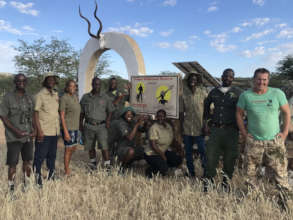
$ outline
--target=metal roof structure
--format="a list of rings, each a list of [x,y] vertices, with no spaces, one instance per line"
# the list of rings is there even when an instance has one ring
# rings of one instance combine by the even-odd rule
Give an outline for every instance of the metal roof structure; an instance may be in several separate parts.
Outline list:
[[[198,62],[194,61],[190,62],[174,62],[173,64],[181,71],[185,74],[196,73],[200,74],[202,77],[204,86],[212,86],[217,87],[221,85],[221,83],[204,69]]]

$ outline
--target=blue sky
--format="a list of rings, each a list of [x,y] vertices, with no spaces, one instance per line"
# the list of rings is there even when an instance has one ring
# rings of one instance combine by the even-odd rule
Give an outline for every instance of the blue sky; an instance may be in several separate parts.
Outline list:
[[[162,71],[178,71],[172,62],[187,61],[197,61],[214,76],[220,76],[224,68],[233,68],[238,76],[251,76],[256,67],[265,67],[274,72],[278,60],[289,54],[293,54],[293,0],[219,0],[215,1],[205,0],[97,0],[99,5],[98,15],[103,22],[104,27],[103,32],[112,31],[124,32],[134,38],[138,44],[144,57],[147,74],[156,74]],[[84,15],[92,21],[92,30],[94,34],[99,27],[93,18],[94,1],[84,0],[0,0],[0,72],[16,72],[13,61],[15,54],[13,47],[18,45],[17,39],[31,41],[42,37],[49,40],[51,36],[67,40],[77,49],[82,49],[89,38],[87,31],[87,25],[78,15],[78,5],[80,5]],[[111,69],[126,78],[126,69],[121,58],[113,52],[108,52],[110,56]]]

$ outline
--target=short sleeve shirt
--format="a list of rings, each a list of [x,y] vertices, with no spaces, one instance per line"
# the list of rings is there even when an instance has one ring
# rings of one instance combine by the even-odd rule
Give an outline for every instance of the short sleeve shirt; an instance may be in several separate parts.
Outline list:
[[[71,95],[67,93],[66,93],[61,97],[60,102],[59,111],[61,112],[62,110],[65,114],[65,122],[68,130],[72,130],[72,131],[80,129],[79,128],[79,121],[81,108],[79,102],[79,101],[76,95]]]
[[[35,105],[34,110],[38,112],[39,114],[39,120],[41,128],[45,136],[54,136],[59,135],[60,131],[59,111],[59,97],[57,92],[55,91],[50,92],[47,88],[44,88],[40,90],[40,92],[36,95],[35,100]]]
[[[207,91],[202,87],[197,87],[195,92],[194,95],[187,85],[184,85],[182,98],[180,102],[180,111],[184,113],[183,132],[184,135],[193,136],[198,136],[202,134],[203,121],[203,117],[204,101],[207,96]]]
[[[173,140],[174,135],[173,134],[173,130],[170,124],[166,122],[166,126],[162,125],[158,123],[154,123],[150,128],[149,133],[149,138],[151,141],[155,141],[157,147],[163,152],[165,152],[170,146]],[[146,154],[149,155],[157,155],[157,153],[153,150],[151,146],[149,146],[149,147],[145,149]]]
[[[223,93],[219,88],[215,88],[209,93],[207,98],[205,102],[205,119],[207,119],[211,118],[212,122],[215,124],[221,125],[226,124],[232,124],[236,126],[236,118],[235,116],[236,112],[236,108],[237,102],[239,97],[242,92],[242,90],[236,87],[232,87],[225,93]],[[210,106],[213,102],[214,108],[213,113],[214,114],[210,115]]]
[[[279,117],[280,107],[288,103],[285,94],[280,89],[268,87],[267,93],[261,95],[257,94],[250,89],[241,94],[238,101],[237,106],[247,112],[248,124],[248,132],[257,140],[270,140],[274,139],[276,135],[280,132]]]
[[[113,109],[112,120],[119,119],[122,108],[123,110],[124,104],[128,99],[128,95],[124,95],[120,102],[116,105],[113,104]],[[122,95],[122,92],[118,90],[113,90],[115,91],[107,91],[107,93],[106,93],[112,103],[121,95]]]
[[[126,122],[122,117],[120,120],[119,118],[118,125],[119,137],[117,143],[118,141],[118,148],[123,147],[133,147],[135,146],[135,142],[134,139],[130,141],[127,137],[130,134],[134,127],[134,123],[133,122],[131,123]]]
[[[4,117],[7,117],[11,124],[16,128],[20,130],[25,132],[30,133],[33,131],[32,123],[33,113],[33,100],[31,96],[25,93],[23,96],[19,96],[14,92],[10,92],[5,95],[2,102],[0,106],[0,115]],[[28,141],[28,137],[26,137],[18,138],[10,129],[6,128],[5,131],[6,141],[9,142],[19,141],[23,143],[27,141]]]
[[[95,95],[90,92],[90,93],[85,94],[82,98],[80,102],[81,106],[81,111],[85,116],[86,120],[92,120],[98,122],[105,120],[106,120],[107,116],[107,113],[113,112],[114,108],[112,103],[106,94],[101,93],[99,94],[95,94]]]

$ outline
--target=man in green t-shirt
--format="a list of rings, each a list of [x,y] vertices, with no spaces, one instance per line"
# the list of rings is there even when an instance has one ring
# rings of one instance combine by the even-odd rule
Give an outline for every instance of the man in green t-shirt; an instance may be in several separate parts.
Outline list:
[[[253,79],[253,88],[244,92],[239,98],[237,105],[237,114],[236,112],[237,123],[241,133],[246,138],[245,155],[246,174],[248,175],[247,183],[255,187],[257,182],[256,178],[257,170],[264,160],[266,167],[273,171],[274,181],[283,189],[291,191],[291,189],[288,183],[287,163],[286,152],[284,142],[287,136],[290,122],[290,112],[288,103],[285,94],[280,89],[268,87],[270,74],[268,70],[261,68],[255,71]],[[282,129],[280,132],[279,119],[279,114],[280,110],[283,115],[284,120]],[[246,110],[248,123],[247,128],[244,123],[243,117]]]

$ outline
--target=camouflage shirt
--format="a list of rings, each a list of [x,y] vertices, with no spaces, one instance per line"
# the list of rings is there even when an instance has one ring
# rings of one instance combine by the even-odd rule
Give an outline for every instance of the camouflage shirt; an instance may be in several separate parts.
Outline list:
[[[180,100],[180,113],[184,113],[183,128],[183,133],[184,135],[193,136],[198,136],[202,134],[203,121],[203,117],[204,101],[207,96],[207,93],[205,88],[201,87],[197,87],[194,94],[192,92],[187,85],[184,85],[182,98]]]
[[[125,94],[118,104],[114,105],[113,103],[113,108],[114,109],[112,115],[112,120],[119,119],[120,117],[120,113],[124,106],[124,104],[127,100],[128,102],[129,96]],[[112,103],[120,96],[122,95],[122,92],[118,90],[113,90],[115,91],[107,91],[107,95],[111,101]]]
[[[8,119],[14,127],[20,130],[25,132],[30,133],[33,131],[32,123],[33,111],[33,101],[32,97],[25,93],[23,96],[19,96],[14,92],[10,92],[5,95],[3,100],[0,106],[0,115],[4,117],[7,117]],[[27,137],[17,138],[14,132],[13,133],[10,129],[6,128],[5,131],[6,141],[8,142],[12,142],[19,141],[24,143],[25,142],[29,140],[29,138]]]
[[[134,122],[129,123],[122,118],[118,120],[118,148],[123,147],[133,147],[135,146],[135,142],[134,139],[130,141],[127,137],[130,134],[134,127]]]

